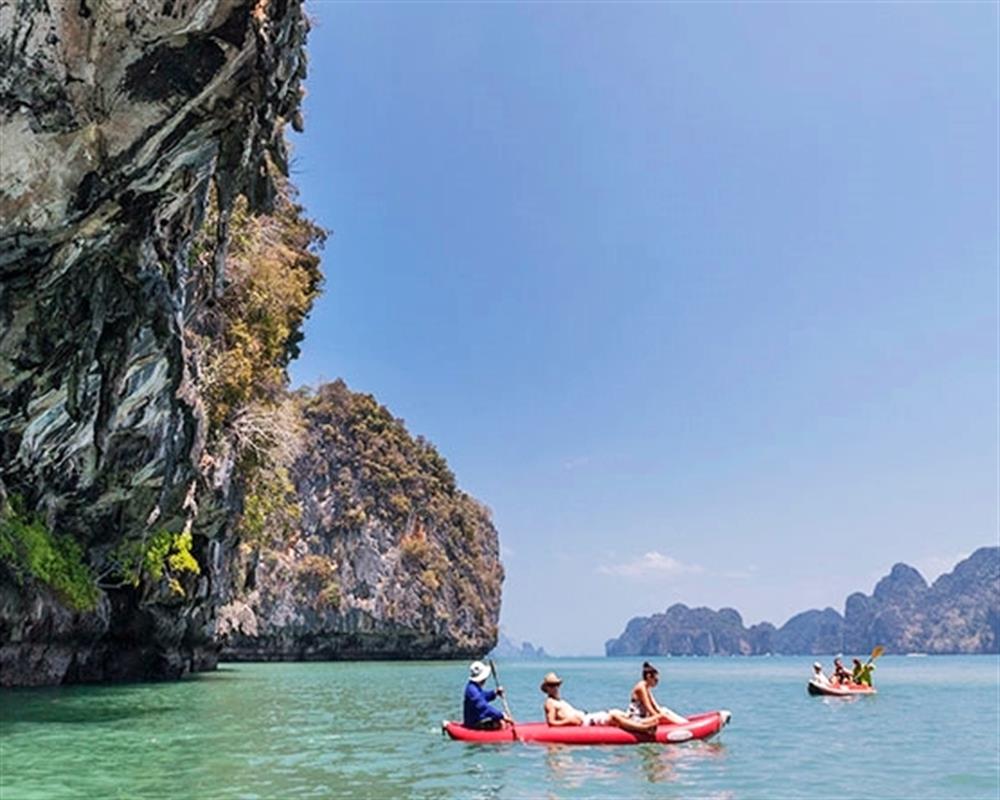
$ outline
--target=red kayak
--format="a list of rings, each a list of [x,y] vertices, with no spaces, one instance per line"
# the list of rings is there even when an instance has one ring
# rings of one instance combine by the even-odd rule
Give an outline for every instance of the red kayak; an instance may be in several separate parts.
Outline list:
[[[807,685],[808,694],[815,695],[845,697],[863,695],[873,695],[877,693],[874,688],[865,684],[848,683],[846,684],[823,684],[810,680]]]
[[[720,710],[688,716],[688,722],[683,724],[664,724],[657,727],[654,734],[633,733],[611,725],[589,726],[550,726],[544,722],[519,723],[514,726],[496,730],[481,730],[467,728],[456,722],[445,721],[441,724],[445,732],[453,739],[467,742],[484,743],[500,743],[516,741],[561,744],[588,745],[624,745],[656,742],[663,744],[677,743],[694,740],[707,739],[719,733],[732,717],[728,710]]]

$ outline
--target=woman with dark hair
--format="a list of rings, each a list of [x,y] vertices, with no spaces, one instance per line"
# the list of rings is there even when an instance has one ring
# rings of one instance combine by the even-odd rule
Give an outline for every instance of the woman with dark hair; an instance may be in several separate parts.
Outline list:
[[[651,691],[659,682],[659,672],[650,662],[644,662],[642,668],[642,679],[632,689],[628,712],[629,716],[638,719],[656,718],[660,722],[679,724],[689,722],[686,718],[665,707],[658,704]]]

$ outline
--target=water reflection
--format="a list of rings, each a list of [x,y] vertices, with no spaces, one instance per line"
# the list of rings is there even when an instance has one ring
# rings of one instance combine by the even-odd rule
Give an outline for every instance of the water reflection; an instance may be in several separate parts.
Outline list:
[[[575,747],[564,745],[548,745],[545,750],[545,767],[550,784],[563,790],[575,790],[586,787],[593,792],[595,783],[633,785],[637,777],[649,784],[684,783],[687,776],[697,774],[701,764],[707,761],[725,759],[727,750],[718,742],[702,743],[665,747],[661,745],[645,744],[632,747]]]
[[[648,783],[659,783],[677,780],[674,768],[673,759],[669,757],[666,751],[658,748],[642,747],[639,753],[641,767]]]
[[[555,784],[571,789],[575,789],[594,781],[614,781],[617,772],[611,767],[597,762],[579,749],[563,745],[546,745],[545,761],[548,774]],[[592,754],[598,752],[598,748],[588,748]]]
[[[686,771],[690,770],[707,761],[721,759],[727,754],[722,742],[701,742],[685,745],[668,747],[645,745],[636,748],[644,776],[649,783],[660,783],[680,780]]]

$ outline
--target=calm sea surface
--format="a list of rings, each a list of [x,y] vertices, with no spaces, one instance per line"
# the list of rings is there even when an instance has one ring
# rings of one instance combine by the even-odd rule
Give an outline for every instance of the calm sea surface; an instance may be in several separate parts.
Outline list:
[[[10,691],[0,693],[0,797],[4,800],[59,800],[63,798],[386,798],[838,798],[980,798],[994,800],[1000,795],[1000,661],[993,657],[885,657],[877,663],[878,696],[847,700],[808,697],[804,688],[812,658],[761,658],[659,659],[663,680],[656,693],[662,702],[682,712],[729,708],[734,721],[717,741],[670,746],[565,748],[530,745],[475,746],[449,741],[440,734],[441,719],[459,716],[465,663],[354,663],[227,665],[218,671],[178,683]],[[553,668],[565,678],[564,696],[582,708],[624,707],[641,659],[552,659],[542,662],[498,663],[516,718],[540,718],[539,678]]]

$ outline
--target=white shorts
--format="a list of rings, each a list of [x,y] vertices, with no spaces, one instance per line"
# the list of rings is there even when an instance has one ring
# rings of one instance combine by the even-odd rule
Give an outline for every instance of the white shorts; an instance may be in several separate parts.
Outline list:
[[[585,713],[583,719],[583,726],[598,726],[610,724],[611,719],[610,714],[606,711],[595,712]]]

